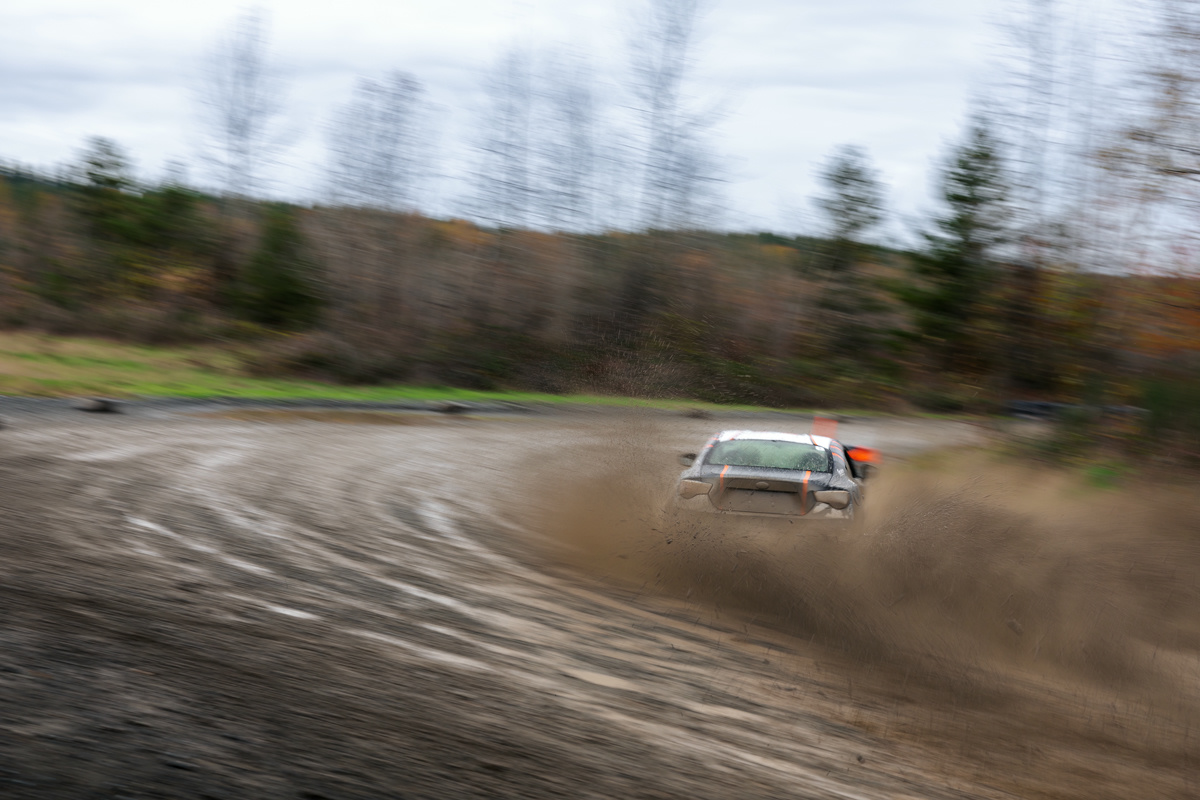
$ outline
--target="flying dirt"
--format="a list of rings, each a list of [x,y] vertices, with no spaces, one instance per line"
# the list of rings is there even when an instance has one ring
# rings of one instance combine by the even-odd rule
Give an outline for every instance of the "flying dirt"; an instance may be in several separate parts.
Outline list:
[[[122,415],[11,413],[0,448],[0,798],[755,797],[1196,797],[1200,784],[1200,501],[1184,490],[1097,491],[1025,465],[991,461],[970,451],[990,434],[968,423],[873,419],[842,423],[842,440],[882,450],[890,465],[866,491],[865,511],[848,526],[681,524],[663,512],[683,453],[721,426],[807,431],[806,417],[692,419],[665,412],[568,412],[477,415],[161,407],[147,404]],[[963,450],[913,464],[919,453],[957,447]]]

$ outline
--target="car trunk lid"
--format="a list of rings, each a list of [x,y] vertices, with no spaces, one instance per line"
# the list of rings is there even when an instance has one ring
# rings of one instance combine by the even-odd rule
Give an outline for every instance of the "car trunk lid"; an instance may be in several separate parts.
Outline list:
[[[813,500],[808,487],[811,472],[806,472],[797,479],[788,479],[765,477],[727,477],[723,474],[717,488],[711,499],[716,508],[724,511],[748,513],[802,515],[812,508]]]

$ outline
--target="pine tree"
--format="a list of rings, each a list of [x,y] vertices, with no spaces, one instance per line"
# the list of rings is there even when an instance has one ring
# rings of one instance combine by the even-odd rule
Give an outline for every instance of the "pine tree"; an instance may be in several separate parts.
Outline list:
[[[874,320],[881,308],[877,299],[873,280],[860,269],[867,247],[866,236],[884,220],[884,186],[866,151],[852,144],[837,149],[827,162],[820,176],[825,191],[814,200],[827,218],[827,237],[818,250],[815,261],[815,274],[824,279],[816,299],[820,326],[829,333],[827,344],[841,352],[863,355],[878,353],[881,342],[880,331]]]
[[[124,242],[136,238],[136,220],[137,198],[129,160],[123,149],[115,141],[102,137],[92,137],[87,142],[78,166],[80,209],[96,237],[111,242]]]
[[[864,236],[883,221],[884,192],[883,187],[866,151],[856,146],[846,145],[834,152],[820,175],[826,191],[816,199],[816,203],[824,213],[828,222],[828,244],[820,261],[824,270],[836,276],[847,276],[854,271],[864,243]]]
[[[913,309],[916,329],[946,370],[975,371],[986,366],[988,345],[985,337],[988,318],[994,312],[987,300],[998,282],[997,251],[1006,241],[1006,185],[998,143],[985,118],[977,117],[970,121],[962,141],[950,153],[941,176],[941,196],[946,211],[932,221],[932,228],[923,232],[924,246],[912,263],[918,281],[903,287],[899,297]]]
[[[306,248],[292,209],[278,203],[267,210],[259,246],[242,275],[236,302],[247,318],[264,325],[293,328],[305,326],[315,321],[320,307],[319,294],[312,281],[313,266],[306,256]]]

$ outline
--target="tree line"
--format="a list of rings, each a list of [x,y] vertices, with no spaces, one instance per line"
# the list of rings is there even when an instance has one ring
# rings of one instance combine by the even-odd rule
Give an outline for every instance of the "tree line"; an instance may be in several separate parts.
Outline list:
[[[13,168],[0,169],[0,311],[3,323],[151,340],[250,339],[258,343],[252,367],[354,381],[412,380],[484,387],[600,390],[799,405],[918,406],[938,410],[995,408],[1009,398],[1043,397],[1095,403],[1142,402],[1147,380],[1188,382],[1200,344],[1200,308],[1190,245],[1190,187],[1200,173],[1187,134],[1200,107],[1199,3],[1158,0],[1150,76],[1121,115],[1102,125],[1080,112],[1091,76],[1064,71],[1053,2],[1033,0],[1011,56],[1021,79],[971,116],[939,160],[935,206],[915,228],[913,247],[884,247],[878,230],[888,216],[885,185],[864,148],[841,146],[822,164],[816,207],[824,234],[813,237],[719,233],[704,224],[719,184],[708,131],[713,118],[689,94],[698,0],[648,0],[634,53],[633,137],[613,137],[585,61],[561,57],[552,86],[540,85],[531,54],[514,49],[489,76],[468,220],[434,218],[418,210],[433,158],[419,81],[401,72],[361,81],[331,127],[326,199],[306,205],[259,200],[265,166],[283,144],[277,76],[266,62],[262,19],[244,16],[214,52],[206,99],[207,157],[219,184],[198,190],[177,173],[153,186],[139,184],[119,143],[92,138],[76,163],[52,178]]]

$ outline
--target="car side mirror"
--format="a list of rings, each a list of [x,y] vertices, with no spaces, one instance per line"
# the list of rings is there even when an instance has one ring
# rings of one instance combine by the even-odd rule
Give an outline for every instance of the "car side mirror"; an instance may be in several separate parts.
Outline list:
[[[693,466],[697,458],[697,453],[686,453],[680,455],[678,459],[680,465],[687,467]]]

